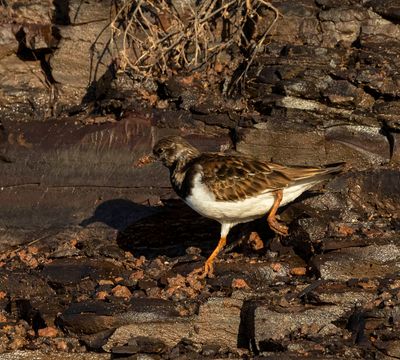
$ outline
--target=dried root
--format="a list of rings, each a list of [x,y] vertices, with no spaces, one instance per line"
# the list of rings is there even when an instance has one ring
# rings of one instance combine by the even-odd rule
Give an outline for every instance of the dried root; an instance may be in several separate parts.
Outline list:
[[[136,74],[146,77],[158,77],[167,76],[184,71],[189,72],[204,67],[214,67],[218,72],[222,72],[225,65],[232,62],[232,56],[241,57],[242,71],[233,81],[238,82],[245,76],[256,54],[263,46],[268,36],[279,18],[280,12],[268,2],[263,0],[223,0],[219,1],[209,0],[116,0],[114,11],[115,15],[111,23],[112,41],[113,48],[118,50],[116,55],[120,71],[124,71],[128,68],[132,69]],[[234,54],[226,55],[229,49],[236,49]]]

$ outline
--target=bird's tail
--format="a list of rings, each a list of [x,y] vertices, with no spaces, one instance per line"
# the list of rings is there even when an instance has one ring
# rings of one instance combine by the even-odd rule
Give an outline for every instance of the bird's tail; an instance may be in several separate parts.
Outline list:
[[[346,163],[343,162],[339,163],[330,164],[320,167],[313,167],[303,166],[289,167],[284,170],[285,176],[291,179],[295,182],[311,182],[315,183],[320,182],[342,172],[344,169]]]
[[[325,165],[322,169],[325,174],[328,174],[333,175],[338,174],[344,171],[346,164],[345,162],[339,162],[337,163],[329,164]]]

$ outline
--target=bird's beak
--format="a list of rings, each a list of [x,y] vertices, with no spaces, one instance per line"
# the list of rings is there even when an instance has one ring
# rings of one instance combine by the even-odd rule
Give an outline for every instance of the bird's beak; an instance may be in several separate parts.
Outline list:
[[[151,154],[146,154],[133,163],[133,167],[138,168],[140,168],[153,163],[158,159],[153,155]]]

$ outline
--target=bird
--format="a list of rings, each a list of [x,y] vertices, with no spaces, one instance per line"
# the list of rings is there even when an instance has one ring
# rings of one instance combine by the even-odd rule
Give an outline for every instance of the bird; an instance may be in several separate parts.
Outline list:
[[[232,227],[240,223],[246,223],[266,215],[269,226],[274,232],[283,236],[288,235],[288,227],[277,220],[276,215],[278,208],[291,202],[313,186],[343,171],[344,163],[331,164],[319,167],[299,166],[286,166],[276,163],[260,160],[246,155],[215,152],[201,152],[181,136],[168,136],[159,140],[153,147],[153,156],[155,160],[159,160],[169,169],[172,188],[182,200],[200,215],[218,221],[221,225],[220,239],[217,246],[205,262],[201,277],[213,277],[214,269],[214,261],[219,253],[226,245],[227,237]]]

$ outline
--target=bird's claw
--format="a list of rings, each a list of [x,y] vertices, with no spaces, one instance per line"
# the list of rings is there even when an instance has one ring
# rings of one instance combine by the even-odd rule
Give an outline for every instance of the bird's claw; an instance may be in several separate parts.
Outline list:
[[[268,223],[271,229],[276,233],[283,236],[288,236],[288,227],[280,223],[275,219],[270,219],[269,217],[268,222]]]
[[[190,274],[190,276],[197,276],[199,279],[212,278],[214,277],[213,270],[214,272],[214,268],[212,262],[206,262],[204,266],[205,267],[194,269]]]

